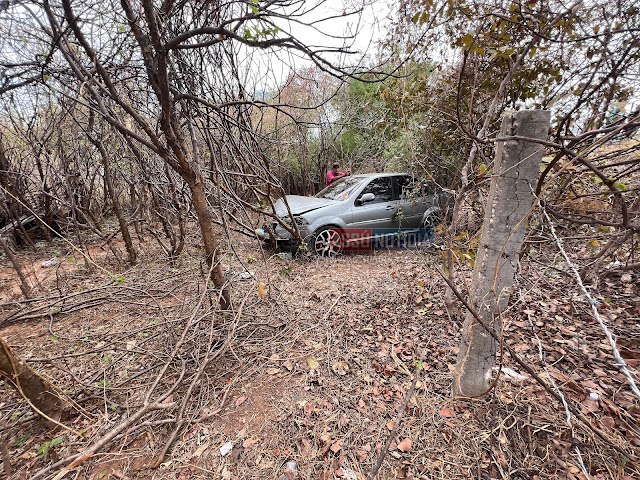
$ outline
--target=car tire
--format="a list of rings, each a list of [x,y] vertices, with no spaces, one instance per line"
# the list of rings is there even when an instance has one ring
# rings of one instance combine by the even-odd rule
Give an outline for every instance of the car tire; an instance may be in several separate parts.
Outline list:
[[[342,253],[343,247],[343,235],[342,230],[337,227],[329,226],[318,230],[312,235],[310,245],[310,250],[318,256],[327,257],[334,257]]]
[[[429,228],[427,227],[435,228],[443,222],[442,215],[442,211],[439,209],[433,209],[433,210],[425,212],[425,214],[423,217],[421,227],[424,228]]]

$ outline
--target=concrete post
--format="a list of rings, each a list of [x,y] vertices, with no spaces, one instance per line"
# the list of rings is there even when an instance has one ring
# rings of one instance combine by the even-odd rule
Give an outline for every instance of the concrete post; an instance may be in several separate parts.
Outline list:
[[[478,313],[483,322],[494,327],[499,337],[501,328],[499,313],[507,306],[525,233],[525,227],[535,199],[533,188],[538,177],[543,151],[542,144],[515,139],[497,142],[493,174],[486,206],[481,237],[476,255],[469,298],[470,304]],[[453,394],[457,396],[476,397],[486,393],[491,383],[492,370],[495,364],[497,344],[495,340],[468,311],[464,323],[457,364],[454,373]],[[515,136],[547,140],[550,123],[550,111],[532,110],[506,113],[503,118],[499,137]]]

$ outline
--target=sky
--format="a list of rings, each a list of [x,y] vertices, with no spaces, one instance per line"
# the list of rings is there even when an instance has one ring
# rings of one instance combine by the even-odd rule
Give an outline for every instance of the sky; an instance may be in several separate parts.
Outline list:
[[[375,58],[377,51],[377,44],[385,38],[390,16],[396,7],[390,0],[295,0],[281,3],[290,5],[275,11],[281,13],[283,18],[275,18],[274,22],[282,31],[277,35],[282,36],[290,34],[312,49],[332,49],[345,48],[355,53],[348,55],[323,51],[322,57],[333,63],[348,66],[360,65],[367,58]],[[236,42],[237,48],[241,58],[247,89],[257,92],[272,92],[282,85],[292,72],[313,64],[311,60],[300,52],[282,49],[258,49],[244,46]],[[0,34],[0,53],[3,58],[18,61],[25,55],[25,61],[32,59],[37,42],[31,47],[27,32],[24,36],[25,46],[9,44]],[[24,8],[19,5],[0,16],[0,22],[4,22],[4,30],[20,26],[13,22],[22,16],[25,24],[29,23],[29,16]],[[93,32],[92,37],[93,42],[99,41],[100,37]],[[21,38],[21,33],[15,30],[14,34]],[[109,53],[109,47],[105,46],[105,54]]]
[[[335,63],[345,65],[355,65],[361,63],[365,57],[375,57],[378,43],[385,38],[389,20],[393,7],[387,0],[315,0],[304,2],[304,12],[293,20],[277,19],[275,24],[285,32],[289,33],[308,46],[324,49],[332,49],[345,48],[355,53],[352,54],[323,53],[323,58]],[[270,91],[285,80],[291,72],[313,64],[310,59],[295,51],[248,49],[246,54],[244,66],[248,75],[252,76],[256,90]]]

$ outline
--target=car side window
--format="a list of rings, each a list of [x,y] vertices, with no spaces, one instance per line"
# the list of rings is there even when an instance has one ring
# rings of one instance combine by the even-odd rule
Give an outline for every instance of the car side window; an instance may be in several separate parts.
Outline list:
[[[400,199],[410,199],[413,197],[417,196],[417,191],[416,187],[418,186],[416,181],[410,176],[404,175],[397,177],[398,194]]]
[[[415,178],[410,176],[398,176],[396,181],[397,197],[403,200],[414,200],[414,199],[427,197],[434,194],[435,190],[434,185],[426,181],[422,181],[422,182]]]
[[[391,177],[380,177],[372,180],[363,190],[358,197],[358,200],[366,193],[373,193],[375,196],[374,200],[365,203],[367,205],[377,203],[382,203],[391,201],[393,197],[393,194]],[[357,201],[356,205],[361,205]]]

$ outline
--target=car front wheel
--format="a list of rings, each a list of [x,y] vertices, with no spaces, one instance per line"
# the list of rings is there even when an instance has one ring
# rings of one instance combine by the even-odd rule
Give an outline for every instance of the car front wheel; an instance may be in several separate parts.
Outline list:
[[[326,227],[315,233],[312,239],[312,249],[317,255],[325,257],[332,257],[337,255],[343,251],[343,237],[341,231],[334,227]]]

